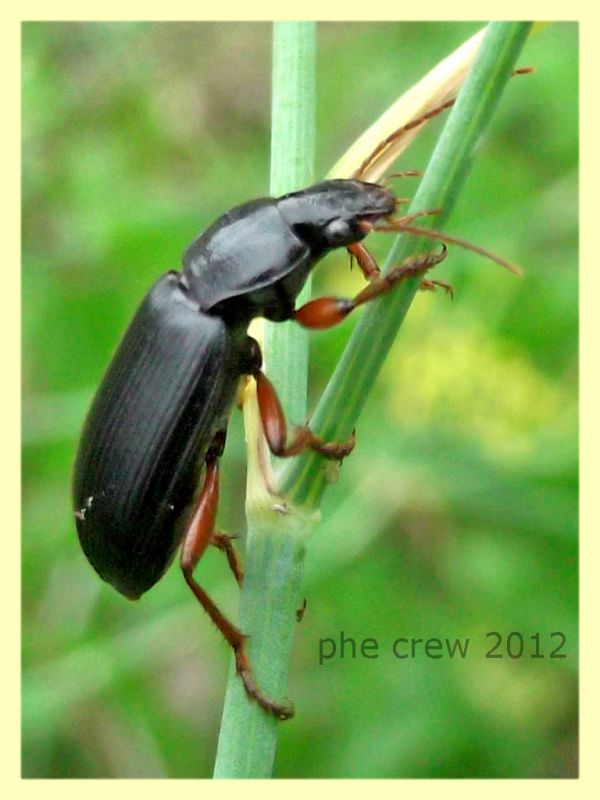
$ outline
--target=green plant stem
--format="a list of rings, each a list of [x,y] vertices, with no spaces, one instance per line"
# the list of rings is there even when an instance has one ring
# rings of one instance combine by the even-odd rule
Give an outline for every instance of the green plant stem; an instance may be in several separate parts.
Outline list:
[[[241,626],[250,635],[249,652],[258,682],[266,693],[277,699],[284,697],[289,656],[303,569],[304,543],[313,521],[310,511],[317,508],[327,484],[320,458],[309,452],[283,468],[280,478],[285,497],[293,503],[288,514],[278,515],[271,509],[248,507],[247,573],[242,595]],[[495,23],[490,25],[478,56],[436,148],[411,210],[439,207],[444,211],[434,219],[438,228],[450,212],[459,189],[466,178],[475,145],[486,128],[530,27],[528,23]],[[274,36],[273,131],[272,193],[278,194],[310,183],[312,158],[314,135],[300,132],[308,119],[314,131],[314,27],[306,23],[275,23]],[[311,426],[326,440],[344,440],[351,431],[421,281],[415,277],[366,309],[314,414]],[[248,700],[232,669],[230,674],[214,777],[268,777],[272,771],[278,722]],[[266,334],[266,367],[292,420],[305,418],[307,340],[303,332],[285,324]],[[422,239],[402,237],[391,250],[386,269],[424,248]],[[307,509],[304,517],[298,508]]]
[[[296,514],[281,515],[268,508],[247,505],[248,528],[244,585],[241,598],[240,621],[242,630],[249,635],[248,650],[256,680],[264,692],[274,699],[285,699],[288,663],[299,600],[304,561],[304,541],[313,521]],[[315,139],[315,24],[306,22],[275,22],[273,32],[273,53],[271,194],[276,196],[309,184],[312,179]],[[270,777],[275,753],[278,722],[249,700],[232,665],[230,673],[213,777],[229,778]],[[304,420],[306,413],[308,342],[306,332],[288,323],[266,326],[263,350],[266,371],[276,386],[283,405],[292,419]],[[303,296],[308,296],[311,288],[306,285]]]
[[[480,50],[445,127],[408,213],[421,209],[442,208],[432,223],[425,217],[420,225],[440,228],[452,209],[457,195],[466,178],[475,146],[486,128],[529,31],[530,23],[502,23],[490,23]],[[365,308],[345,350],[311,420],[311,427],[327,441],[345,440],[353,429],[370,390],[421,282],[418,277],[401,284],[392,292]],[[280,477],[282,489],[290,501],[308,508],[318,508],[327,484],[319,457],[307,452],[290,463]],[[431,240],[403,236],[398,238],[389,255],[384,271],[420,250],[431,249]]]
[[[274,23],[271,158],[270,195],[276,197],[293,190],[301,189],[312,183],[314,175],[315,141],[316,136],[315,103],[316,32],[314,23],[282,23]],[[307,331],[292,322],[274,323],[266,321],[263,352],[266,372],[275,383],[280,399],[289,419],[303,421],[306,416],[309,335]],[[311,296],[310,277],[297,302],[302,303]]]

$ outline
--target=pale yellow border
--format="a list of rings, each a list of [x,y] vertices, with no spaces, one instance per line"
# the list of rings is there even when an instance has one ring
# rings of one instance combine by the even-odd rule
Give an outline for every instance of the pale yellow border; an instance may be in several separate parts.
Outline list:
[[[2,517],[3,564],[2,693],[1,790],[6,799],[43,793],[45,797],[131,797],[133,793],[145,797],[227,797],[242,791],[245,797],[303,797],[308,792],[324,797],[342,791],[345,797],[386,796],[425,797],[434,793],[448,797],[525,797],[543,793],[547,798],[586,794],[600,791],[598,763],[600,705],[598,687],[600,630],[598,608],[600,519],[598,514],[600,418],[597,388],[600,384],[600,332],[598,327],[600,296],[600,257],[597,237],[583,235],[598,225],[598,131],[599,13],[591,2],[501,3],[453,3],[402,4],[381,0],[377,4],[304,2],[295,5],[254,1],[251,18],[246,4],[172,2],[158,4],[105,0],[101,3],[79,2],[9,4],[2,17],[2,93],[3,225],[9,237],[3,237],[2,308],[3,375],[15,380],[4,380],[3,403],[2,496],[10,500]],[[581,520],[582,540],[582,611],[581,615],[582,699],[581,779],[571,780],[349,781],[276,781],[234,782],[182,781],[20,780],[19,665],[19,537],[20,449],[18,417],[20,216],[19,196],[20,110],[20,20],[117,19],[200,19],[233,20],[287,18],[320,19],[492,19],[567,19],[580,21],[582,98],[591,101],[582,113],[582,239],[581,276],[582,434],[581,438],[582,488]]]

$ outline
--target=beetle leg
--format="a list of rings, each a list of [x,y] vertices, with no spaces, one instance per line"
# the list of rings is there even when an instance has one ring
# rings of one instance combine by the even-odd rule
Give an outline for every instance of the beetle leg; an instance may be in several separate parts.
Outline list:
[[[450,284],[444,281],[438,280],[423,280],[420,285],[420,289],[424,291],[435,291],[437,287],[441,288],[449,295],[451,299],[454,299],[454,287]]]
[[[375,259],[362,243],[357,242],[348,246],[347,249],[351,256],[354,257],[365,278],[370,282],[380,277],[381,273],[380,269]]]
[[[381,277],[381,271],[375,259],[362,242],[355,242],[346,248],[350,254],[357,262],[366,280],[372,282]],[[438,208],[426,211],[418,212],[412,215],[399,218],[403,223],[407,224],[415,218],[419,216],[439,213]],[[363,226],[368,226],[368,230],[376,230],[372,224],[364,222]]]
[[[329,297],[317,298],[305,304],[295,311],[292,318],[305,328],[322,329],[331,327],[341,322],[356,308],[388,292],[397,284],[402,281],[416,276],[426,271],[442,261],[446,257],[447,247],[443,246],[442,252],[438,254],[430,253],[407,259],[384,276],[380,274],[372,278],[369,284],[352,299]],[[442,283],[428,281],[423,288],[430,289],[434,283]],[[448,292],[451,287],[445,285]]]
[[[206,459],[206,476],[191,519],[184,537],[181,555],[181,567],[186,582],[208,615],[233,649],[236,661],[236,669],[242,680],[248,696],[253,699],[265,710],[282,720],[290,718],[294,712],[291,706],[278,703],[265,696],[255,683],[246,650],[245,643],[247,637],[227,619],[193,577],[194,568],[209,544],[215,542],[214,525],[216,515],[218,498],[218,457],[210,450]]]
[[[340,443],[334,442],[325,442],[318,437],[306,426],[297,426],[294,436],[290,444],[286,446],[287,436],[287,427],[283,410],[274,387],[262,371],[258,371],[255,375],[257,383],[257,398],[263,427],[269,448],[274,455],[282,457],[294,456],[307,449],[314,450],[326,458],[336,460],[341,460],[351,453],[355,445],[355,436],[354,431],[347,442]]]
[[[244,573],[240,558],[232,543],[232,539],[237,537],[219,532],[213,532],[210,544],[225,552],[230,568],[234,575],[239,586],[241,587],[243,583]]]

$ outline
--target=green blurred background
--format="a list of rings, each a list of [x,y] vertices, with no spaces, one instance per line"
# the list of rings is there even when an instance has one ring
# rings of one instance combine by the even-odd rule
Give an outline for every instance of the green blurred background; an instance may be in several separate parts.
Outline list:
[[[537,74],[510,82],[447,229],[523,265],[523,281],[471,254],[454,249],[436,276],[456,285],[454,303],[441,294],[419,294],[358,426],[358,448],[325,498],[323,521],[309,548],[305,589],[309,607],[296,635],[288,685],[298,716],[281,728],[276,777],[573,777],[577,771],[577,285],[578,42],[575,24],[556,24],[531,37],[519,62],[536,66]],[[267,193],[269,164],[270,24],[28,23],[23,26],[23,776],[31,777],[207,777],[212,769],[230,653],[174,569],[138,604],[131,604],[97,578],[78,549],[70,505],[70,473],[78,433],[95,387],[132,312],[155,276],[178,265],[184,248],[210,221],[236,203]],[[323,175],[360,132],[394,99],[479,27],[476,23],[319,24],[317,178]],[[244,466],[242,415],[235,412],[224,459],[220,528],[243,532]],[[394,659],[390,643],[401,637],[471,638],[466,659]],[[313,336],[311,407],[331,372],[354,322]],[[360,641],[368,636],[380,641],[380,658],[318,661],[318,639],[341,633]],[[235,616],[237,592],[220,554],[208,553],[198,569],[204,586]],[[332,254],[315,276],[315,292],[352,293],[361,282],[343,254]],[[403,157],[397,168],[424,168],[443,121],[437,119]],[[526,640],[522,659],[506,655],[506,636],[515,630]],[[501,633],[503,659],[486,659],[490,630]],[[549,659],[557,630],[566,634],[565,659]],[[535,633],[546,659],[531,658]],[[415,187],[409,179],[397,188],[402,195]]]

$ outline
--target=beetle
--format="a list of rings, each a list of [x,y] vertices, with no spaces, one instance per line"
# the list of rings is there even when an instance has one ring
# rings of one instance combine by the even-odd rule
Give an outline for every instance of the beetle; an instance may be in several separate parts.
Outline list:
[[[328,328],[344,320],[354,309],[388,291],[401,280],[424,273],[443,259],[447,250],[415,256],[383,275],[362,241],[372,229],[407,231],[484,252],[466,242],[431,230],[414,227],[414,218],[430,211],[394,219],[398,201],[388,187],[356,179],[336,179],[275,198],[254,199],[227,212],[190,244],[183,256],[183,270],[164,273],[148,291],[129,326],[100,385],[84,425],[74,468],[73,496],[76,527],[82,549],[98,575],[129,599],[137,599],[161,578],[181,545],[181,568],[187,584],[234,651],[237,669],[248,695],[276,718],[287,719],[294,713],[291,707],[265,696],[254,680],[241,631],[223,615],[193,576],[194,567],[211,544],[223,550],[240,585],[244,575],[230,537],[215,530],[219,485],[219,460],[225,445],[227,422],[241,378],[251,375],[256,381],[260,417],[269,448],[276,456],[292,456],[309,447],[330,459],[341,460],[351,452],[355,438],[339,443],[322,441],[306,426],[297,428],[289,441],[284,414],[274,388],[263,372],[260,345],[246,333],[250,321],[259,315],[273,321],[293,320],[309,329]],[[327,252],[345,246],[369,282],[354,298],[319,297],[296,309],[295,302],[311,270]],[[423,288],[452,289],[442,281],[423,281]]]

